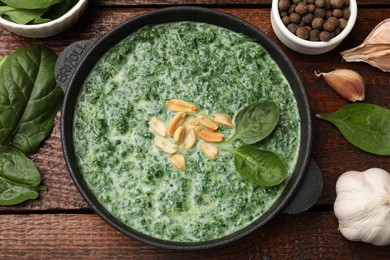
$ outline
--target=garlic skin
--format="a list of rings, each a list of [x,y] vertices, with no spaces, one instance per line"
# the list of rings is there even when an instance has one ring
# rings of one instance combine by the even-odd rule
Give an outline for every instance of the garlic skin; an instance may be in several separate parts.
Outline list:
[[[365,62],[371,65],[380,69],[385,72],[390,72],[390,18],[383,21],[376,26],[362,43],[358,46],[348,50],[341,52],[344,60],[348,62]]]
[[[361,75],[356,72],[352,70],[346,69],[337,69],[327,73],[319,73],[315,72],[315,76],[319,77],[322,75],[329,86],[344,98],[353,102],[358,101],[363,101],[365,98],[365,85],[364,80]]]
[[[339,230],[346,239],[354,241],[360,241],[379,246],[390,245],[390,174],[385,170],[377,168],[372,168],[363,172],[353,171],[346,172],[340,176],[336,184],[336,190],[337,196],[334,205],[334,211],[339,223]]]

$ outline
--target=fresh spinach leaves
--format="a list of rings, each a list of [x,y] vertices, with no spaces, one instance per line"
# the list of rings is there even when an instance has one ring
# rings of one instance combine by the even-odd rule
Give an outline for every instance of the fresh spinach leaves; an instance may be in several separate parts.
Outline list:
[[[243,145],[235,149],[225,149],[229,151],[234,154],[234,164],[236,169],[239,173],[250,181],[258,185],[266,187],[274,186],[279,184],[285,179],[287,172],[286,167],[281,160],[278,155],[270,151],[259,149],[253,146],[249,145]]]
[[[60,17],[66,13],[74,6],[75,6],[78,0],[1,0],[0,11],[0,16],[12,22],[25,25],[26,24],[36,24],[49,22]]]
[[[258,185],[266,187],[274,186],[280,184],[286,177],[288,170],[278,155],[270,151],[259,149],[252,145],[247,145],[256,143],[264,139],[271,134],[277,125],[279,120],[279,109],[274,102],[266,101],[259,101],[249,105],[238,112],[235,121],[236,128],[234,135],[230,138],[230,142],[239,138],[245,144],[237,148],[222,146],[221,149],[231,152],[234,156],[234,164],[236,169],[239,173],[250,181]]]
[[[60,2],[50,7],[49,10],[42,16],[46,19],[54,20],[60,17],[70,10],[73,6],[75,6],[78,1],[79,0],[63,0]]]
[[[29,9],[38,9],[47,8],[62,1],[63,0],[0,0],[4,3],[8,5],[16,8]]]
[[[5,19],[16,23],[25,25],[26,24],[30,22],[43,15],[47,10],[47,8],[43,9],[30,9],[32,10],[26,9],[21,9],[10,6],[0,6],[0,15]]]
[[[0,105],[1,109],[0,118],[0,145],[13,145],[25,153],[32,153],[36,151],[39,145],[52,129],[54,123],[54,119],[62,103],[63,93],[56,84],[54,76],[54,69],[57,56],[54,52],[47,48],[42,46],[31,45],[19,49],[15,52],[0,60]]]
[[[48,48],[41,46],[31,45],[19,49],[13,53],[0,57],[0,205],[14,205],[29,199],[37,198],[39,190],[48,189],[44,186],[39,186],[41,179],[40,175],[33,162],[23,154],[35,152],[42,141],[51,131],[54,123],[54,119],[62,103],[63,95],[61,90],[56,84],[54,77],[54,67],[58,56]]]
[[[329,114],[316,114],[318,118],[326,120],[334,124],[348,141],[355,146],[367,152],[379,155],[390,155],[390,110],[373,104],[361,103],[356,103],[344,107],[336,112]]]
[[[29,199],[34,199],[38,197],[38,190],[46,189],[46,186],[38,186],[41,181],[40,175],[33,162],[29,159],[21,152],[18,149],[9,147],[0,147],[0,205],[14,205]]]
[[[234,140],[238,139],[242,140],[245,144],[253,144],[259,142],[270,134],[276,126],[279,120],[279,109],[274,102],[266,101],[259,101],[252,104],[239,111],[235,119],[235,123],[236,127],[235,133],[228,141],[230,142]]]

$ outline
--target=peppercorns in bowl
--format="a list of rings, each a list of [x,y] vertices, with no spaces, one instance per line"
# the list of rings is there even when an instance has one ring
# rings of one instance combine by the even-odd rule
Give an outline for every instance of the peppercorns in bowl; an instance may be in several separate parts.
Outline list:
[[[271,17],[271,21],[272,27],[279,40],[292,50],[305,54],[309,54],[313,55],[328,52],[339,45],[351,31],[355,23],[357,15],[357,5],[356,0],[272,0]]]

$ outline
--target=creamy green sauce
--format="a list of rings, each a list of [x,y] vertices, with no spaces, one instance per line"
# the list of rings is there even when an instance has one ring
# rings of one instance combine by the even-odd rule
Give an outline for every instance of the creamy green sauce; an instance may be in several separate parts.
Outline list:
[[[100,203],[119,220],[132,228],[150,236],[166,240],[188,242],[213,240],[232,233],[248,225],[269,209],[281,194],[296,165],[300,136],[300,122],[297,105],[291,89],[275,63],[264,48],[246,36],[212,25],[185,22],[144,27],[111,49],[104,55],[88,77],[78,99],[74,124],[74,135],[77,163],[86,182]],[[184,171],[178,171],[171,164],[168,156],[153,145],[157,137],[151,131],[148,124],[151,117],[156,116],[167,122],[174,115],[166,106],[167,100],[179,98],[196,104],[203,114],[223,113],[233,116],[243,107],[258,100],[270,100],[277,103],[281,111],[280,120],[275,132],[257,145],[277,153],[289,169],[287,180],[275,187],[265,188],[252,184],[235,171],[232,154],[222,151],[216,161],[206,159],[197,148],[181,152],[187,160]],[[222,127],[221,131],[228,137],[234,132],[230,129]]]

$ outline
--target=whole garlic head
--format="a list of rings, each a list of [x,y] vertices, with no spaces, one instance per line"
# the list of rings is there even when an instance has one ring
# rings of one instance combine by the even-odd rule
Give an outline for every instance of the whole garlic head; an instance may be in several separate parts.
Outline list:
[[[339,230],[345,238],[354,241],[361,241],[379,246],[390,245],[390,174],[385,170],[377,168],[372,168],[363,172],[353,171],[346,172],[340,176],[336,184],[336,190],[337,196],[334,205],[334,211],[339,223]]]

